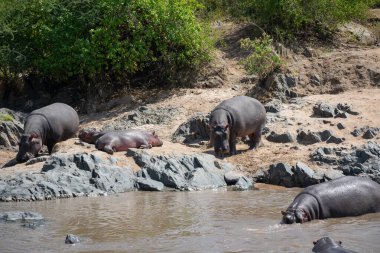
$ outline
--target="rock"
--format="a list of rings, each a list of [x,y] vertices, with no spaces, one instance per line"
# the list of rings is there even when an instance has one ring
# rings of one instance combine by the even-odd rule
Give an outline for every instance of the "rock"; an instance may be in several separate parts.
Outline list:
[[[277,73],[273,73],[273,74],[268,76],[265,81],[264,84],[264,89],[267,90],[273,90],[273,92],[277,98],[281,99],[285,99],[298,97],[298,94],[291,90],[290,88],[297,86],[298,82],[297,78],[289,74]]]
[[[326,142],[328,143],[332,143],[339,144],[345,141],[345,138],[340,138],[335,136],[331,136]]]
[[[276,134],[273,130],[266,138],[269,141],[279,143],[287,143],[294,142],[294,137],[288,132],[280,134]]]
[[[320,183],[323,179],[323,177],[319,176],[310,168],[305,164],[301,162],[297,162],[294,172],[294,186],[307,187],[307,186]]]
[[[348,118],[348,114],[346,112],[338,111],[337,111],[335,115],[335,118]]]
[[[229,171],[224,174],[225,183],[226,181],[227,185],[232,185],[236,184],[239,180],[240,178],[244,177],[244,174],[243,174],[239,172],[233,171]]]
[[[280,112],[282,103],[281,100],[277,99],[272,99],[272,100],[264,105],[264,106],[266,110],[266,112],[276,113]]]
[[[344,112],[348,113],[352,115],[359,115],[359,112],[353,111],[352,106],[346,103],[338,103],[335,109],[336,112],[341,111],[339,112]]]
[[[340,130],[345,129],[345,127],[342,123],[338,123],[337,126],[338,129]]]
[[[34,212],[27,212],[15,211],[13,212],[6,212],[0,213],[0,219],[5,221],[8,222],[12,222],[19,221],[23,222],[30,221],[35,221],[42,220],[44,219],[42,215],[38,213]]]
[[[314,74],[310,76],[310,83],[317,86],[320,86],[322,82],[322,80],[319,75],[315,74]]]
[[[250,179],[244,176],[241,176],[238,181],[233,185],[233,189],[236,190],[248,190],[253,188],[253,183],[252,179]]]
[[[331,169],[327,169],[324,173],[324,178],[329,181],[330,180],[336,179],[341,177],[344,176],[343,172],[339,170],[333,169],[329,168]]]
[[[326,178],[330,179],[334,178],[339,177],[343,174],[346,175],[363,176],[367,176],[376,182],[380,182],[380,146],[376,143],[372,142],[368,142],[367,144],[360,147],[353,146],[351,151],[347,151],[342,149],[335,148],[333,154],[326,154],[321,147],[311,154],[311,160],[318,162],[322,165],[327,166],[332,170],[326,173]]]
[[[128,167],[120,167],[115,165],[108,159],[103,159],[95,155],[91,155],[86,153],[78,154],[66,154],[54,153],[44,164],[40,173],[35,173],[24,171],[0,178],[0,201],[31,201],[52,199],[73,197],[91,195],[101,195],[119,193],[134,190],[134,188],[136,178],[132,170]]]
[[[270,167],[268,171],[268,179],[267,183],[288,187],[292,187],[294,185],[293,182],[293,174],[292,167],[287,164],[283,163],[276,163],[278,164],[274,164],[270,165]]]
[[[307,145],[316,143],[321,142],[322,142],[321,136],[317,133],[315,133],[308,131],[307,132],[301,129],[301,130],[298,131],[297,137],[297,141],[302,144]]]
[[[335,111],[334,107],[328,104],[324,103],[319,103],[315,105],[314,104],[313,111],[314,115],[316,116],[328,118],[329,117],[334,117],[335,115]]]
[[[138,186],[137,188],[140,190],[145,191],[161,191],[165,188],[164,187],[163,183],[147,178],[138,177],[136,182]]]
[[[135,161],[144,171],[145,177],[157,181],[162,182],[166,187],[181,190],[203,189],[216,188],[227,186],[224,177],[225,171],[234,166],[217,160],[214,156],[206,154],[176,155],[151,155],[142,150],[130,149],[128,154],[133,156]]]
[[[373,135],[372,139],[379,131],[380,133],[380,128],[374,127],[364,126],[366,127],[358,128],[354,129],[351,133],[353,136],[357,137],[362,134],[363,134],[363,138],[369,139],[372,135]]]
[[[375,137],[377,135],[378,131],[376,131],[373,129],[369,129],[363,134],[363,138],[366,139],[371,139]]]
[[[348,34],[346,35],[341,36],[341,38],[350,38],[351,41],[354,37],[354,39],[361,44],[368,45],[373,45],[376,43],[377,39],[376,35],[370,30],[364,26],[357,23],[351,22],[349,22],[342,25],[338,28],[341,33]]]
[[[181,124],[172,136],[172,142],[191,143],[198,142],[202,141],[209,140],[209,132],[210,134],[209,125],[209,114],[198,113],[185,122]]]
[[[18,147],[18,143],[22,133],[23,133],[23,125],[22,121],[26,114],[21,113],[5,108],[1,108],[0,111],[0,148],[13,148],[15,151]]]
[[[71,234],[67,234],[65,241],[66,244],[75,244],[80,242],[80,238],[78,236]]]

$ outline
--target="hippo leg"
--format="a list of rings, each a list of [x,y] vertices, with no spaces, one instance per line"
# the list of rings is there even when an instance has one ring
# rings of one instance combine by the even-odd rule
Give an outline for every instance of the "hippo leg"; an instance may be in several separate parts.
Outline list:
[[[139,147],[141,149],[151,149],[152,147],[152,145],[150,144],[144,144]]]
[[[249,135],[250,142],[250,146],[249,149],[257,149],[261,140],[261,131],[257,133],[258,134],[253,133]]]
[[[115,151],[113,147],[110,145],[106,145],[103,147],[103,151],[105,151],[107,153],[112,155]]]
[[[230,151],[230,155],[236,155],[237,151],[236,150],[236,134],[232,133],[230,133],[229,142]]]

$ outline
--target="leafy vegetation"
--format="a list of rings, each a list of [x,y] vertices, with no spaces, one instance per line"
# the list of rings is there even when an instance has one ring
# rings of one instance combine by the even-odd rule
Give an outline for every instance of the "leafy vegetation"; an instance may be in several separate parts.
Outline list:
[[[13,121],[14,119],[12,115],[8,114],[0,114],[0,121]]]
[[[209,52],[211,45],[204,28],[195,16],[195,11],[200,7],[196,1],[190,0],[137,0],[133,1],[117,0],[101,0],[97,1],[85,0],[11,0],[13,4],[5,4],[10,0],[2,0],[0,5],[3,9],[0,13],[0,61],[1,77],[6,78],[9,74],[30,72],[59,81],[64,81],[73,76],[83,76],[96,81],[97,75],[131,75],[139,71],[150,70],[158,68],[175,72],[182,68],[192,68],[197,66],[208,59]]]
[[[207,10],[212,13],[223,13],[235,18],[244,19],[248,19],[263,27],[267,32],[277,36],[277,38],[281,39],[302,34],[306,31],[310,31],[315,34],[324,35],[335,29],[338,24],[344,22],[355,19],[359,20],[365,17],[368,7],[378,4],[379,0],[320,0],[316,1],[294,0],[268,0],[264,1],[260,0],[203,0]]]
[[[242,60],[242,63],[249,74],[257,74],[260,78],[264,78],[270,73],[281,67],[283,63],[281,57],[277,54],[272,46],[272,40],[269,35],[265,34],[260,38],[253,40],[251,40],[248,38],[241,40],[241,47],[250,51],[249,56]]]

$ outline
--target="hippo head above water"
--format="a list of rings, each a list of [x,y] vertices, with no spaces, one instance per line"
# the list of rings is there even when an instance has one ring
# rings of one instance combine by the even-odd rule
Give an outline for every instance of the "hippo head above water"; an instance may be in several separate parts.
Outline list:
[[[19,150],[16,159],[19,162],[24,162],[36,156],[42,148],[42,146],[43,146],[41,137],[37,134],[33,133],[29,135],[22,135],[21,138],[19,145]]]
[[[282,219],[282,223],[286,224],[301,223],[306,222],[310,220],[306,211],[302,209],[294,209],[292,210],[282,211],[283,218]]]
[[[220,157],[222,157],[230,152],[229,143],[229,138],[230,132],[229,125],[227,124],[222,126],[221,125],[213,126],[210,127],[211,137],[211,142],[213,143],[215,154]]]

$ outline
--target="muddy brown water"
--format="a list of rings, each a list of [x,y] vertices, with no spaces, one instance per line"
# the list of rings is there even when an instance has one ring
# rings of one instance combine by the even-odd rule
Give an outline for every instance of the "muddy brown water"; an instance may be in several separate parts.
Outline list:
[[[0,203],[0,212],[9,211],[33,211],[42,214],[46,220],[43,226],[34,229],[23,227],[18,223],[0,222],[0,252],[171,252],[311,252],[312,242],[326,235],[343,242],[344,247],[360,252],[380,252],[380,213],[354,217],[313,221],[304,224],[280,225],[281,216],[280,211],[285,209],[301,189],[264,188],[264,189],[240,192],[223,190],[188,192],[132,192],[105,197],[66,199],[50,201],[25,203]],[[67,233],[75,234],[81,238],[81,243],[67,246],[64,242]]]

